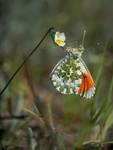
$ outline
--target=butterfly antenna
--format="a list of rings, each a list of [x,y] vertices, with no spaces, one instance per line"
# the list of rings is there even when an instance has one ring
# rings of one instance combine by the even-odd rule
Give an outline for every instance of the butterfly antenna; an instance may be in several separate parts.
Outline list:
[[[84,47],[84,42],[86,34],[86,30],[84,30],[83,34],[82,43],[82,47]]]

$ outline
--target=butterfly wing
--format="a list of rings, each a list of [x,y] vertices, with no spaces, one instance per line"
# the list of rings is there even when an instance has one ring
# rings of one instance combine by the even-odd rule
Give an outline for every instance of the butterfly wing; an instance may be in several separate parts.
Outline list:
[[[51,80],[53,85],[57,90],[58,91],[64,94],[79,94],[79,95],[87,98],[91,98],[94,95],[95,91],[94,82],[88,69],[85,64],[81,58],[76,59],[69,55],[66,55],[66,57],[60,60],[56,66],[54,68],[51,74]]]
[[[81,73],[81,82],[78,89],[76,89],[76,94],[80,94],[78,95],[83,96],[87,98],[91,98],[95,93],[95,88],[93,79],[87,67],[82,59],[83,58],[79,58],[79,64],[82,75]]]
[[[75,88],[77,88],[80,84],[80,80],[81,82],[80,78],[81,74],[80,70],[80,66],[78,66],[78,62],[79,63],[77,59],[75,59],[69,55],[66,55],[66,57],[60,60],[56,66],[54,68],[51,74],[51,80],[54,87],[60,92],[64,94],[74,94],[75,92]]]

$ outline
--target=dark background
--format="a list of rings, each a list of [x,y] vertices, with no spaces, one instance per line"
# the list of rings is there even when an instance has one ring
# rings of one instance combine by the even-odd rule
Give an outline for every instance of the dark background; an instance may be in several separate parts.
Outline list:
[[[23,60],[36,45],[39,40],[41,39],[44,34],[51,26],[55,27],[57,31],[65,32],[67,41],[73,46],[77,46],[81,44],[82,39],[83,35],[83,31],[86,30],[86,35],[84,44],[85,48],[85,51],[83,55],[83,58],[87,65],[93,77],[97,87],[95,88],[99,89],[99,94],[93,99],[95,100],[94,104],[95,106],[93,111],[97,112],[96,111],[105,101],[110,85],[112,79],[113,69],[113,1],[103,0],[86,0],[82,1],[78,0],[70,0],[68,1],[62,0],[0,0],[0,69],[0,88],[1,90],[15,70]],[[71,146],[75,142],[75,138],[81,133],[84,126],[84,122],[87,122],[90,112],[92,101],[84,99],[76,95],[72,96],[65,96],[59,93],[53,88],[49,79],[49,75],[53,68],[60,59],[65,56],[64,52],[58,47],[54,45],[49,35],[42,44],[38,50],[30,59],[27,64],[27,70],[30,75],[30,79],[28,79],[25,67],[19,73],[9,86],[9,87],[5,92],[2,98],[3,100],[0,107],[1,115],[12,114],[20,114],[23,110],[23,106],[30,109],[33,102],[32,93],[30,89],[29,90],[28,80],[30,80],[35,88],[36,93],[48,100],[51,95],[53,97],[52,102],[52,108],[57,126],[61,129],[65,136],[66,140]],[[10,126],[8,124],[6,127]],[[4,128],[4,122],[3,125]]]

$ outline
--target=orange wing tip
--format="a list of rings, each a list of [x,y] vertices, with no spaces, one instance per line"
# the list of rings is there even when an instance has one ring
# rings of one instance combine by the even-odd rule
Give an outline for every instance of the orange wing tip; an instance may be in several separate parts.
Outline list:
[[[93,80],[90,74],[91,73],[85,73],[87,74],[83,73],[82,76],[82,77],[79,87],[76,87],[75,89],[75,93],[80,95],[81,96],[82,96],[89,99],[94,96],[95,92],[95,88]]]
[[[95,86],[91,87],[88,91],[84,93],[83,97],[87,98],[88,99],[92,98],[94,96],[95,92],[95,87],[93,87]]]

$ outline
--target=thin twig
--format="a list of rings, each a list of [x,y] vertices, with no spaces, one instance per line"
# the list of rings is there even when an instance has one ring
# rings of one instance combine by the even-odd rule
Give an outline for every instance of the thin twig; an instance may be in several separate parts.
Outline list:
[[[0,120],[4,120],[17,119],[25,119],[25,118],[29,116],[27,115],[22,115],[20,116],[0,116]]]
[[[33,54],[37,49],[38,47],[39,49],[39,47],[46,37],[50,32],[50,31],[55,28],[52,27],[50,28],[49,28],[47,32],[46,32],[42,38],[36,46],[29,54],[24,60],[21,64],[13,74],[8,81],[2,90],[1,89],[0,96],[5,92],[5,91],[9,85],[16,75],[18,73],[28,60]],[[1,100],[1,99],[0,98],[0,100]]]

